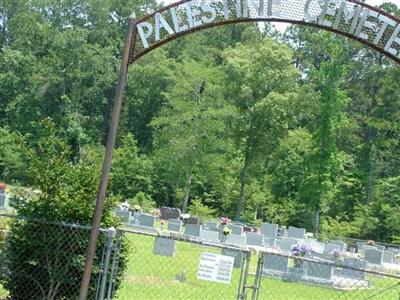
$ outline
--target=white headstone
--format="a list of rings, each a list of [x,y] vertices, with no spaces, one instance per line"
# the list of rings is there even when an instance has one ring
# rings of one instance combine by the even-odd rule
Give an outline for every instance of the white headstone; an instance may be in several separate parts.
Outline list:
[[[200,232],[200,239],[204,241],[215,243],[219,243],[219,233],[215,231],[209,230],[203,230],[203,228]]]

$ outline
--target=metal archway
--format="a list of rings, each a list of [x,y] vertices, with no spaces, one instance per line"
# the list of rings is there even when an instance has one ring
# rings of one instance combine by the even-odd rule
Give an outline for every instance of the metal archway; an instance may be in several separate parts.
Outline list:
[[[104,205],[108,180],[111,167],[112,153],[115,143],[127,73],[129,65],[141,57],[164,44],[177,38],[204,29],[229,24],[246,22],[269,21],[284,22],[314,27],[339,34],[360,42],[374,49],[400,64],[400,19],[384,11],[356,0],[181,0],[146,16],[138,21],[133,14],[129,21],[115,101],[114,101],[111,125],[109,130],[101,180],[94,213],[89,244],[87,249],[85,266],[80,289],[80,300],[86,300],[91,275],[94,256]]]

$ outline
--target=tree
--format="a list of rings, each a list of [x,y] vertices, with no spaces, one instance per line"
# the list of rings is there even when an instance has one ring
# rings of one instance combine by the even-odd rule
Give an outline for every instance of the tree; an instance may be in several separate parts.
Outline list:
[[[288,48],[267,38],[255,45],[240,45],[224,52],[224,69],[226,76],[226,97],[236,108],[236,116],[230,120],[230,129],[237,148],[237,152],[242,160],[242,166],[239,177],[240,189],[235,220],[240,219],[243,207],[246,182],[252,166],[256,162],[270,154],[276,145],[275,141],[281,137],[287,130],[288,107],[296,86],[297,72],[291,64],[291,53]]]

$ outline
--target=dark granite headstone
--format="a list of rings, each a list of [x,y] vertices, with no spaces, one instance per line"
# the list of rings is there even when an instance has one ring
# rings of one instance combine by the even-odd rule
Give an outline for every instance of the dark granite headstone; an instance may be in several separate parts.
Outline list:
[[[160,219],[166,220],[173,219],[179,219],[181,213],[180,209],[176,208],[165,207],[161,207],[160,210]]]

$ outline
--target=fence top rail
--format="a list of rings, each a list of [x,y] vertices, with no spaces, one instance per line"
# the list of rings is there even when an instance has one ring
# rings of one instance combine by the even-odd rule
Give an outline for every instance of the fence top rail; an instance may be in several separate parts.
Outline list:
[[[158,237],[168,239],[200,245],[205,246],[217,248],[233,250],[238,251],[249,254],[252,252],[250,249],[217,243],[208,242],[199,240],[194,238],[191,238],[179,233],[166,232],[152,231],[147,231],[138,229],[118,228],[118,232],[122,233],[135,234],[154,237]]]
[[[17,215],[0,213],[0,217],[3,217],[13,219],[25,220],[25,221],[37,223],[49,225],[61,226],[73,229],[79,229],[91,231],[91,226],[83,225],[72,223],[64,222],[48,221],[35,218],[33,218],[22,216]],[[107,232],[107,229],[100,228],[100,232]]]
[[[360,271],[375,275],[384,276],[384,277],[388,277],[400,280],[400,275],[392,274],[369,269],[365,268],[366,269],[345,265],[342,263],[337,263],[326,260],[321,260],[313,258],[307,257],[303,257],[292,255],[287,253],[283,253],[268,251],[261,250],[258,254],[262,257],[266,255],[272,255],[284,257],[287,257],[304,261],[307,261],[321,264],[322,265],[334,266],[335,267],[343,268],[355,271]]]

